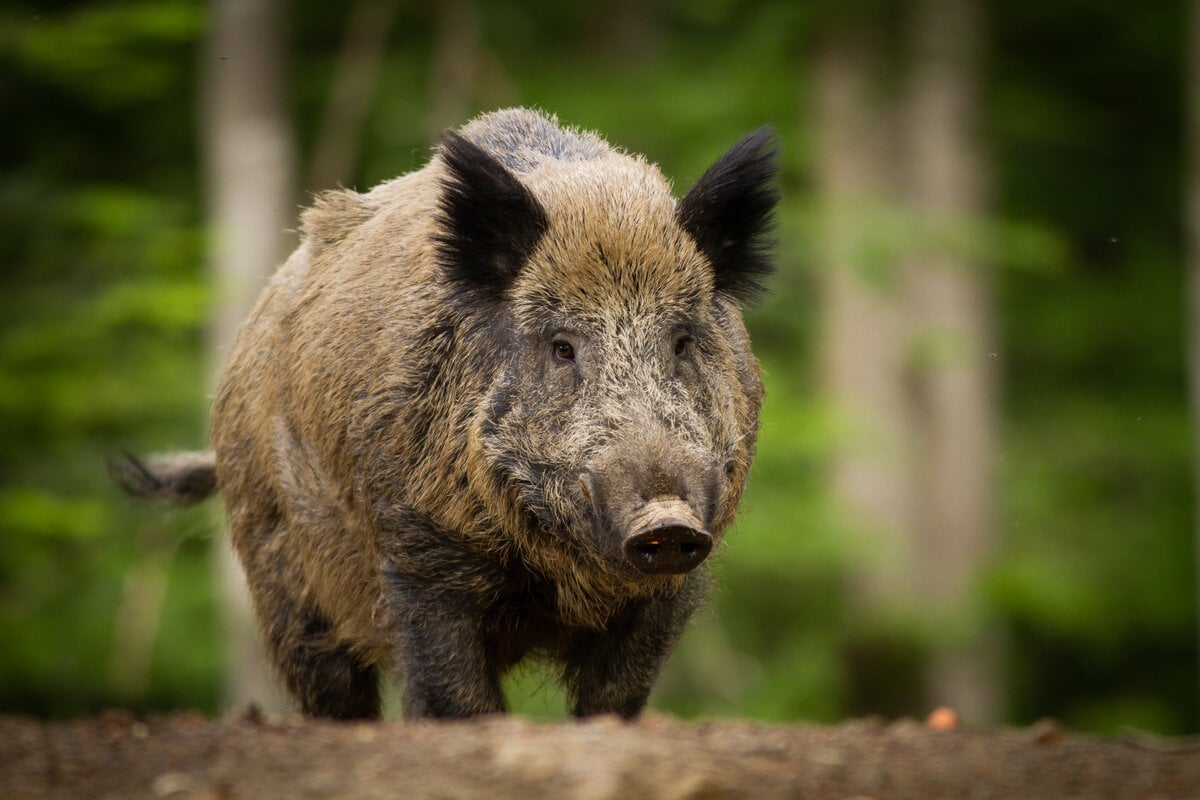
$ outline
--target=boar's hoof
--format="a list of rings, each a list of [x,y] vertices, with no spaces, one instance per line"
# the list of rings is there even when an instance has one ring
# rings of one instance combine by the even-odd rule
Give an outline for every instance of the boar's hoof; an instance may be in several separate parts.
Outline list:
[[[695,568],[708,556],[713,546],[712,536],[678,519],[665,519],[653,523],[637,531],[627,538],[623,547],[626,560],[641,572],[649,574],[682,574]]]

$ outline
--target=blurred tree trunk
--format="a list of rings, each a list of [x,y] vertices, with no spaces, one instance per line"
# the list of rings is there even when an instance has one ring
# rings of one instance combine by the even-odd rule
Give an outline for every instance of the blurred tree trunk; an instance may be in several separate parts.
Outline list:
[[[179,540],[176,532],[164,530],[160,524],[146,523],[137,533],[139,557],[136,563],[123,577],[121,599],[114,621],[109,667],[110,684],[118,694],[128,702],[146,701],[151,686],[154,650],[169,584],[169,571],[179,547]]]
[[[995,420],[994,338],[990,288],[986,270],[963,245],[985,211],[984,166],[974,129],[978,116],[982,12],[976,0],[922,0],[911,5],[907,107],[907,196],[920,235],[905,271],[913,323],[913,396],[917,438],[914,465],[918,479],[915,576],[921,606],[949,637],[936,645],[927,668],[926,683],[932,701],[952,705],[966,719],[980,724],[996,720],[999,702],[995,646],[983,630],[976,588],[981,566],[993,547],[992,467]]]
[[[876,247],[892,196],[892,159],[886,107],[877,94],[876,43],[861,30],[835,33],[820,48],[816,73],[817,184],[823,202],[821,235],[825,277],[821,364],[827,396],[839,415],[840,440],[832,465],[833,492],[853,531],[868,537],[862,544],[867,560],[855,592],[867,608],[878,608],[907,593],[908,543],[913,491],[909,470],[909,428],[902,367],[906,325],[900,284],[895,278],[893,256]]]
[[[1192,0],[1189,10],[1189,22],[1186,43],[1186,73],[1184,81],[1186,95],[1185,146],[1184,161],[1186,165],[1185,184],[1185,238],[1187,301],[1186,315],[1188,345],[1187,349],[1193,446],[1193,515],[1197,618],[1200,619],[1200,0]],[[1200,642],[1200,629],[1196,633]]]
[[[880,84],[882,36],[862,22],[833,31],[816,51],[815,96],[816,179],[822,210],[819,233],[824,282],[820,361],[825,395],[836,415],[838,436],[830,468],[834,503],[859,556],[851,587],[851,605],[864,630],[856,632],[848,663],[849,707],[854,712],[909,713],[903,705],[910,694],[896,679],[897,695],[881,696],[885,673],[898,671],[896,654],[879,637],[891,619],[911,605],[912,531],[914,488],[911,472],[911,427],[904,369],[908,323],[895,249],[886,239],[893,208],[898,153],[893,150],[891,103]]]
[[[825,270],[822,359],[824,389],[837,417],[838,437],[830,469],[834,500],[860,557],[851,585],[852,605],[861,624],[848,651],[849,706],[852,713],[912,714],[930,702],[953,704],[967,720],[986,722],[996,718],[998,685],[994,646],[982,636],[976,579],[992,538],[991,478],[994,387],[990,296],[985,275],[960,244],[983,210],[983,165],[972,129],[977,117],[979,22],[974,0],[925,0],[905,8],[909,37],[904,47],[894,47],[882,18],[843,20],[818,49],[815,74],[817,182],[824,209],[820,234]],[[934,631],[929,641],[914,639],[906,630]]]
[[[466,120],[480,77],[480,67],[482,60],[478,14],[472,0],[442,0],[437,6],[434,61],[432,70],[431,103],[428,131],[430,142],[439,141],[444,130],[458,127]]]
[[[205,85],[205,152],[210,229],[212,233],[212,266],[216,297],[211,324],[211,354],[214,376],[223,364],[239,326],[248,315],[264,283],[291,246],[286,230],[294,224],[293,149],[284,100],[284,5],[282,0],[214,0],[203,74]],[[218,572],[228,648],[224,703],[228,706],[254,702],[266,710],[280,711],[288,707],[273,673],[265,658],[252,616],[242,570],[228,546],[219,547]]]
[[[614,64],[627,67],[647,62],[658,51],[661,38],[661,21],[659,3],[655,0],[607,0],[597,8],[598,16],[593,25],[589,48],[606,60]]]
[[[311,191],[324,191],[351,180],[357,163],[372,97],[386,50],[388,36],[399,0],[359,0],[352,9],[337,59],[330,94],[315,143],[307,184]]]
[[[435,25],[435,45],[430,92],[430,112],[426,123],[430,142],[439,142],[444,131],[464,124],[474,108],[497,108],[515,104],[520,101],[520,92],[501,60],[486,47],[481,34],[478,10],[473,0],[447,0],[438,4]]]

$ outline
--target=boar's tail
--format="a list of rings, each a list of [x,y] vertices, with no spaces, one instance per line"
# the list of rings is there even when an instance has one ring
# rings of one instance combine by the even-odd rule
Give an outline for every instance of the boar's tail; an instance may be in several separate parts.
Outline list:
[[[200,452],[181,452],[153,456],[143,460],[125,452],[122,458],[110,460],[108,464],[110,476],[127,493],[135,497],[161,499],[177,506],[187,506],[205,499],[216,491],[217,485],[214,453],[210,451]]]

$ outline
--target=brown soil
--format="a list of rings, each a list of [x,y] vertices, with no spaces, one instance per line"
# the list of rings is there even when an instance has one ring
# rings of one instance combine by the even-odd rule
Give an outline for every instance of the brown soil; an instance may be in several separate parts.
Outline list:
[[[0,799],[53,798],[192,800],[290,798],[588,798],[877,798],[1200,798],[1200,743],[1146,738],[1103,739],[1067,733],[1045,723],[1026,730],[933,730],[919,723],[848,722],[834,727],[778,727],[738,721],[692,723],[651,715],[633,724],[605,718],[580,723],[544,724],[507,716],[463,723],[339,724],[300,720],[272,721],[238,717],[215,722],[199,715],[181,714],[139,720],[125,713],[59,723],[0,716]]]

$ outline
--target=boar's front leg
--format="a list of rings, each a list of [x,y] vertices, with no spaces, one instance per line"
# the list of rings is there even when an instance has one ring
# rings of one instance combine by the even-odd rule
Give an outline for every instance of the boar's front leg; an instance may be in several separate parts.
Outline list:
[[[411,510],[391,508],[385,516],[381,545],[386,561],[388,601],[394,622],[395,649],[403,672],[403,711],[406,718],[436,717],[453,718],[505,711],[495,656],[486,636],[486,602],[504,579],[500,566]]]
[[[630,719],[641,712],[659,675],[688,620],[707,592],[708,580],[704,575],[692,574],[679,593],[672,597],[636,601],[618,613],[605,630],[592,632],[578,639],[567,655],[565,678],[573,699],[573,714],[579,717],[605,713],[615,713]]]
[[[505,711],[496,668],[485,649],[478,621],[438,611],[419,602],[415,607],[418,611],[404,620],[399,631],[399,645],[404,674],[403,713],[406,718],[457,718]]]

